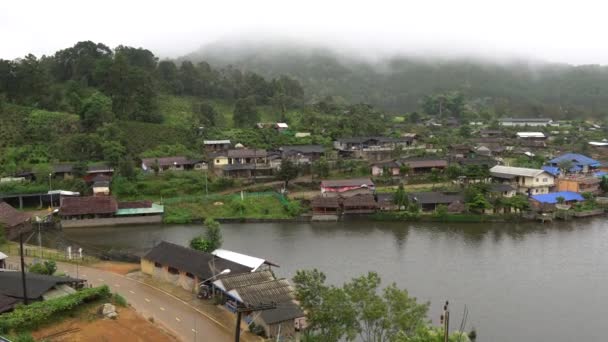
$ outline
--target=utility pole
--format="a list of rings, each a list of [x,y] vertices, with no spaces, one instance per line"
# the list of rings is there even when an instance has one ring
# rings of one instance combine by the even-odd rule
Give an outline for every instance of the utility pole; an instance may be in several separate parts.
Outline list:
[[[20,245],[20,258],[21,264],[22,282],[22,286],[24,302],[25,306],[29,304],[27,294],[26,275],[25,274],[24,251],[23,242],[23,232],[21,231],[19,235]]]
[[[447,300],[443,308],[444,309],[442,317],[442,319],[444,326],[444,342],[449,342],[449,311],[448,307],[449,303]]]

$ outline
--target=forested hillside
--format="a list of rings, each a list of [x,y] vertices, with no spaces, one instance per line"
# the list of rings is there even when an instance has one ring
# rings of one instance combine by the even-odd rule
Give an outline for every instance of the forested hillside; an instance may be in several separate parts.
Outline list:
[[[179,155],[201,156],[203,139],[230,139],[250,147],[275,148],[281,145],[315,143],[329,145],[334,137],[381,133],[388,127],[382,113],[367,105],[324,102],[314,105],[304,105],[305,94],[299,82],[282,74],[269,79],[252,72],[245,72],[233,67],[212,68],[207,62],[174,61],[160,60],[149,50],[124,46],[113,49],[100,43],[85,41],[51,55],[38,58],[32,54],[16,60],[0,60],[0,175],[12,175],[31,170],[41,175],[47,175],[50,164],[65,161],[87,164],[97,161],[104,161],[115,167],[133,168],[139,158]],[[292,130],[284,134],[277,134],[273,130],[253,129],[256,122],[288,121]],[[312,133],[309,137],[295,139],[294,134],[299,128]]]
[[[605,117],[608,106],[608,67],[594,65],[576,66],[521,61],[502,62],[456,59],[428,59],[401,57],[389,58],[372,62],[356,56],[344,57],[326,49],[318,49],[296,45],[248,44],[242,46],[230,43],[208,45],[184,58],[192,60],[205,60],[215,66],[233,65],[238,68],[255,72],[268,77],[284,74],[295,78],[301,82],[309,100],[321,99],[327,96],[339,96],[352,103],[365,102],[396,113],[402,113],[416,110],[421,99],[426,95],[451,91],[459,91],[475,102],[492,107],[500,115],[527,116],[542,116],[558,118]]]

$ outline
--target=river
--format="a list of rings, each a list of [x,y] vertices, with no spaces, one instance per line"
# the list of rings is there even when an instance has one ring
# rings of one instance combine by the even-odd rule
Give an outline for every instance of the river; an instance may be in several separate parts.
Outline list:
[[[606,324],[603,319],[608,307],[608,224],[604,218],[547,224],[529,223],[460,224],[418,223],[397,223],[358,221],[331,223],[295,223],[223,224],[224,248],[264,258],[280,265],[276,272],[278,276],[291,278],[297,269],[318,268],[327,274],[329,282],[338,284],[368,271],[376,271],[381,275],[384,285],[395,282],[421,301],[431,301],[429,316],[437,324],[443,302],[449,300],[452,313],[451,327],[459,327],[464,305],[469,311],[467,330],[475,326],[480,341],[500,342],[505,341],[605,341]],[[189,240],[203,231],[200,225],[159,225],[153,226],[72,229],[63,231],[69,239],[81,242],[85,250],[116,248],[140,252],[162,240],[186,245]]]

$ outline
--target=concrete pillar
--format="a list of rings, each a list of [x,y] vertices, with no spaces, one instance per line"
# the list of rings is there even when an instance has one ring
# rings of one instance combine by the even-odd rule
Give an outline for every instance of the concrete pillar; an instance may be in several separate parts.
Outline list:
[[[19,195],[19,208],[22,209],[23,209],[23,199],[21,195]]]

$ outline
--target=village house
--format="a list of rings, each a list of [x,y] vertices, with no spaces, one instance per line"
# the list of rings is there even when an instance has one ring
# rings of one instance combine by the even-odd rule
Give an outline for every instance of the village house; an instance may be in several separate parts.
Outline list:
[[[419,205],[422,211],[432,211],[436,210],[439,205],[443,205],[448,206],[456,202],[464,203],[464,196],[459,193],[451,193],[439,192],[433,191],[435,192],[423,192],[413,193],[408,195],[410,201]]]
[[[415,158],[405,159],[399,160],[399,164],[408,168],[409,169],[408,173],[413,174],[422,174],[429,173],[433,170],[443,171],[448,165],[447,160],[443,159],[437,159]]]
[[[237,178],[267,178],[272,177],[273,169],[269,161],[269,153],[263,149],[250,149],[240,148],[238,149],[233,149],[217,154],[213,158],[213,164],[216,174],[226,177]]]
[[[497,165],[490,169],[490,173],[493,179],[500,183],[509,184],[517,188],[517,192],[530,196],[532,195],[549,193],[551,188],[555,185],[555,177],[549,173],[541,169],[535,169]]]
[[[90,182],[95,177],[101,175],[105,176],[112,177],[114,172],[114,169],[108,165],[104,164],[93,164],[87,166],[86,170],[84,170],[84,174],[83,178],[86,182]],[[73,163],[60,163],[52,166],[52,176],[56,178],[63,179],[73,179],[75,171]]]
[[[377,192],[376,197],[377,206],[380,211],[394,211],[399,210],[399,208],[394,202],[394,194],[392,193],[378,193]]]
[[[300,165],[307,165],[317,160],[323,156],[325,152],[325,148],[320,145],[291,145],[289,146],[283,146],[278,149],[281,151],[281,156],[282,160],[289,160],[295,164]]]
[[[149,275],[155,278],[183,288],[194,293],[199,293],[200,285],[216,277],[222,272],[228,272],[231,274],[239,274],[252,272],[252,268],[240,264],[214,255],[163,241],[143,256],[140,261],[142,273]]]
[[[274,128],[279,132],[283,132],[289,129],[289,127],[287,123],[286,123],[279,122],[274,124]]]
[[[312,221],[336,221],[339,219],[341,206],[339,197],[331,197],[315,196],[311,201],[312,217]]]
[[[575,203],[585,201],[581,194],[575,192],[565,191],[555,192],[546,194],[534,195],[530,197],[530,203],[533,208],[537,209],[541,209],[545,211],[549,209],[555,209],[555,206],[559,204],[560,200],[563,200],[563,205],[569,206]]]
[[[110,181],[106,180],[98,180],[100,181],[95,181],[92,185],[93,196],[106,196],[110,195]]]
[[[481,131],[480,129],[479,135],[484,138],[499,138],[503,137],[503,134],[501,130],[486,129],[482,129]]]
[[[358,214],[370,214],[375,212],[377,208],[377,203],[373,194],[361,194],[357,195],[344,198],[342,202],[343,214],[347,215]]]
[[[227,150],[231,148],[231,141],[229,140],[203,140],[204,149],[206,153],[212,153]]]
[[[321,183],[321,196],[326,197],[350,197],[362,194],[373,194],[375,191],[375,184],[368,178],[361,178],[357,179],[329,180],[323,180]]]
[[[161,223],[164,210],[162,205],[155,204],[149,201],[127,202],[117,202],[113,196],[90,196],[88,197],[68,197],[62,198],[59,210],[59,216],[61,220],[61,224],[62,228],[104,226],[123,225],[142,224]]]
[[[501,118],[498,123],[502,126],[510,127],[517,126],[523,126],[544,127],[553,124],[553,120],[546,118]]]
[[[556,178],[556,191],[565,191],[579,193],[583,193],[588,192],[596,195],[601,193],[600,182],[601,184],[601,179],[597,177],[593,176],[575,175],[569,175],[565,176]]]
[[[262,327],[267,338],[273,339],[279,336],[283,338],[290,338],[295,336],[297,331],[306,326],[305,314],[294,299],[294,290],[288,280],[283,278],[277,279],[271,271],[260,271],[247,273],[225,275],[212,282],[214,290],[221,294],[221,298],[225,308],[231,312],[261,305],[272,305],[276,307],[257,313],[253,312],[250,316],[245,317],[246,322],[252,320],[255,325]]]
[[[0,225],[4,226],[4,233],[7,239],[11,240],[17,238],[20,233],[26,233],[31,231],[32,229],[30,221],[30,215],[19,211],[14,208],[6,202],[0,202]]]
[[[388,161],[373,163],[371,168],[372,172],[372,176],[379,177],[385,175],[385,171],[389,173],[387,175],[395,177],[400,175],[400,169],[401,165],[397,161],[393,160],[392,161]]]
[[[82,287],[86,280],[72,278],[38,274],[27,272],[25,275],[27,286],[27,298],[30,303],[33,302],[46,300],[61,297],[70,294],[75,293],[77,288]],[[17,304],[21,304],[24,300],[22,278],[21,272],[4,271],[0,271],[0,313],[11,311]]]
[[[398,138],[386,137],[359,137],[339,139],[333,142],[333,146],[338,152],[340,156],[365,159],[371,161],[385,160],[390,158],[392,151],[399,149],[405,149],[412,148],[415,143],[415,138],[410,136]]]
[[[271,271],[271,267],[279,267],[278,265],[267,260],[224,249],[215,249],[211,254],[229,261],[235,262],[241,265],[251,268],[252,272],[263,270]]]
[[[513,186],[509,184],[490,184],[488,190],[489,193],[499,195],[500,197],[509,198],[515,196],[517,193],[517,189]]]
[[[552,159],[548,161],[548,165],[560,168],[564,167],[568,167],[568,170],[561,170],[565,173],[590,173],[594,171],[600,167],[601,163],[596,160],[581,154],[573,153],[567,153]]]
[[[192,160],[186,157],[182,156],[175,156],[173,157],[147,158],[142,159],[141,167],[144,172],[156,172],[160,173],[168,171],[201,170],[207,170],[207,163],[201,160]]]

